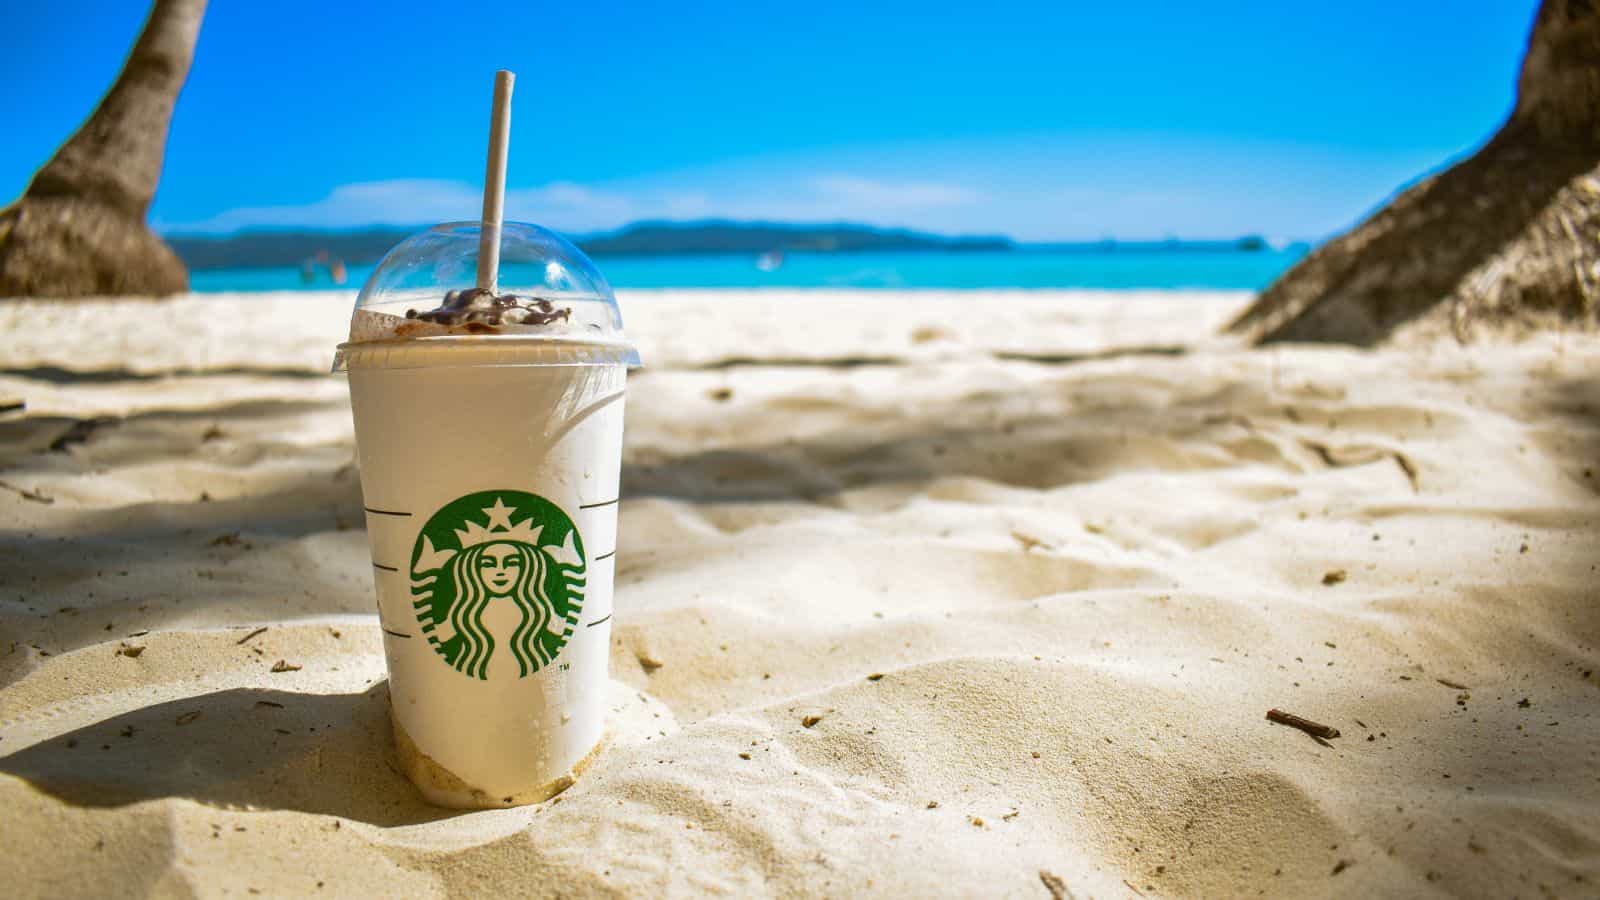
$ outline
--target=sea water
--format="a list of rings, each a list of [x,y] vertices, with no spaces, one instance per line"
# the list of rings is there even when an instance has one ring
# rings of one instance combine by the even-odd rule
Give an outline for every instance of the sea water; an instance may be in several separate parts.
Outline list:
[[[1261,290],[1304,254],[1303,247],[1249,251],[1229,249],[1021,249],[1010,251],[945,253],[932,252],[790,253],[770,272],[757,266],[757,258],[747,254],[607,257],[598,259],[613,287],[625,289],[674,288],[833,288],[897,290],[934,289]],[[299,268],[195,271],[191,275],[192,290],[204,292],[291,290],[326,290],[335,286],[320,269],[313,281],[303,281]],[[358,289],[374,266],[350,266],[344,287]]]

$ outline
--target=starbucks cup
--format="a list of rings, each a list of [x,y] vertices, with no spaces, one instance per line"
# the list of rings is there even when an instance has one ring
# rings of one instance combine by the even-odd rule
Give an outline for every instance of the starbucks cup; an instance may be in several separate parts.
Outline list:
[[[599,750],[604,735],[625,381],[639,357],[623,336],[620,313],[609,286],[587,257],[565,240],[537,226],[505,222],[500,242],[499,283],[492,293],[473,289],[481,226],[469,223],[438,226],[402,242],[381,262],[358,296],[349,341],[339,346],[334,369],[348,374],[374,580],[386,656],[396,749],[401,767],[430,803],[459,808],[511,806],[541,801],[570,785]]]

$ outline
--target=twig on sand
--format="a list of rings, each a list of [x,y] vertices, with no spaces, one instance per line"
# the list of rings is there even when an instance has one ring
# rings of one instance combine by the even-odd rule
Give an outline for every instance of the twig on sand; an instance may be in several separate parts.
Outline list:
[[[1420,491],[1418,470],[1412,462],[1404,454],[1397,451],[1392,455],[1395,461],[1407,478],[1414,493]]]
[[[252,631],[237,641],[236,645],[242,645],[270,629],[264,625]]]
[[[1273,722],[1293,727],[1316,737],[1326,739],[1338,738],[1340,734],[1338,729],[1312,721],[1296,715],[1275,708],[1269,710],[1266,715],[1267,719]]]
[[[1442,685],[1457,690],[1465,691],[1470,689],[1467,685],[1447,679],[1439,678],[1435,680]]]
[[[1126,879],[1122,879],[1122,883],[1137,896],[1141,897],[1145,896],[1138,888]]]
[[[1047,870],[1039,870],[1039,879],[1051,896],[1052,900],[1073,900],[1073,895],[1062,878]]]

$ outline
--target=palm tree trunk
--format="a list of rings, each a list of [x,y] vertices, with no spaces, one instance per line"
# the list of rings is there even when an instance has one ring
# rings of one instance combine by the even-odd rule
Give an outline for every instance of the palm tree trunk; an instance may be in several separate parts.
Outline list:
[[[1498,133],[1472,157],[1405,190],[1355,229],[1322,245],[1277,280],[1227,328],[1251,341],[1324,341],[1370,345],[1400,333],[1449,333],[1464,341],[1485,332],[1519,332],[1541,327],[1600,327],[1600,49],[1600,5],[1591,0],[1544,0],[1535,21],[1519,79],[1517,107]]]
[[[119,294],[163,295],[188,290],[187,270],[167,246],[147,227],[145,220],[159,180],[171,114],[190,67],[206,0],[156,0],[139,38],[115,83],[91,116],[36,174],[18,202],[0,212],[0,296],[77,296]]]

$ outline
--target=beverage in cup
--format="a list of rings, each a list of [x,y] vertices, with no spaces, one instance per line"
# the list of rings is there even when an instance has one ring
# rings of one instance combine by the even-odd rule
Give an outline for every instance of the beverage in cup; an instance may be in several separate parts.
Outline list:
[[[503,72],[498,89],[483,221],[441,225],[410,237],[386,255],[358,295],[348,341],[338,347],[334,368],[348,376],[366,521],[387,666],[395,745],[401,768],[429,802],[462,809],[541,802],[571,784],[598,751],[604,734],[625,382],[639,358],[624,336],[619,308],[603,277],[583,253],[555,233],[533,225],[502,222],[499,211],[511,79]]]

